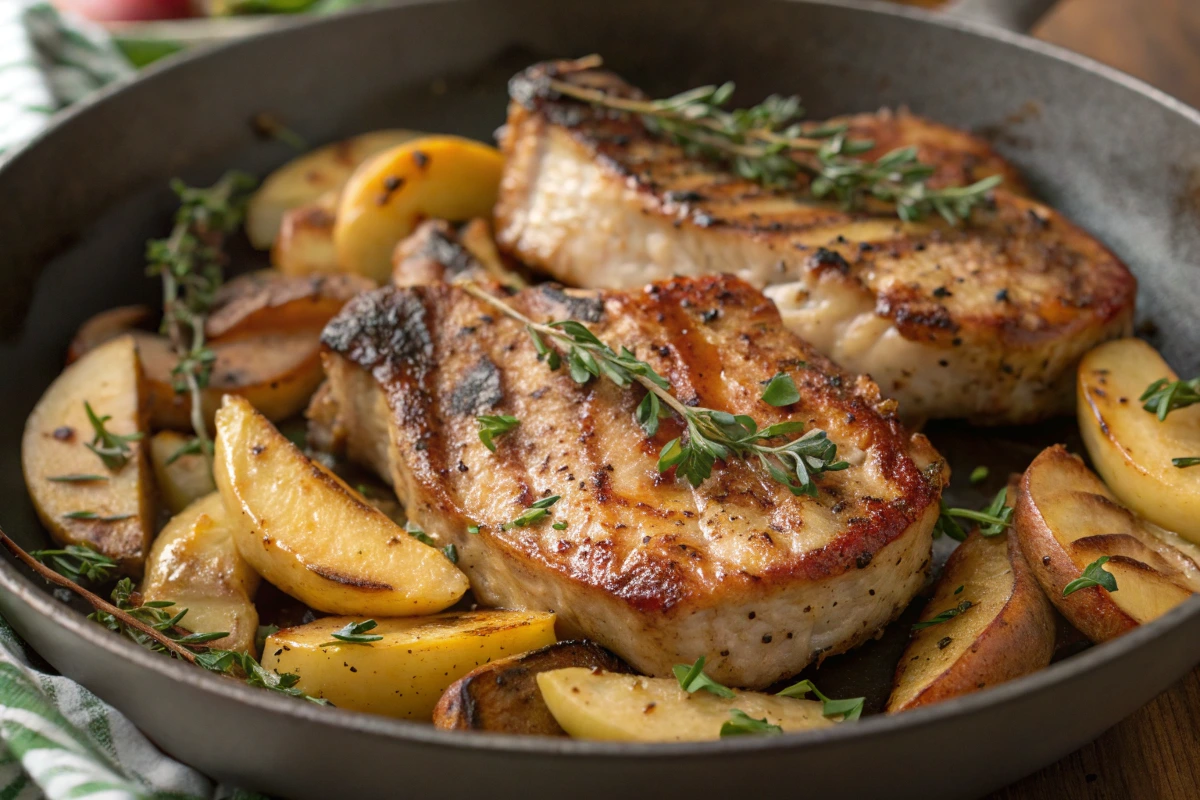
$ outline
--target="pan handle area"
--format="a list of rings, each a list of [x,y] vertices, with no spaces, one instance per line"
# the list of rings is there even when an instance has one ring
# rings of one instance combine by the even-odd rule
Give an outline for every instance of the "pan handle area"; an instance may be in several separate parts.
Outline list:
[[[942,12],[958,18],[987,24],[1017,32],[1025,33],[1056,4],[1056,0],[955,0],[943,8]]]

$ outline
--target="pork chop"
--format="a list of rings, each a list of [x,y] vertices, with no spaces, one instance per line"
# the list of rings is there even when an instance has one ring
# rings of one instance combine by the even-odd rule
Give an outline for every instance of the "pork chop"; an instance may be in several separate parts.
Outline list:
[[[965,226],[955,228],[939,218],[905,223],[888,206],[853,212],[806,196],[806,176],[790,190],[770,189],[732,174],[720,164],[687,156],[678,145],[649,134],[639,118],[598,110],[549,89],[548,76],[623,97],[643,96],[610,72],[560,62],[535,65],[512,80],[509,118],[500,140],[507,161],[495,212],[498,244],[513,256],[571,286],[624,289],[673,275],[732,273],[763,289],[778,304],[785,324],[849,371],[871,375],[886,395],[898,399],[905,418],[964,417],[983,423],[1024,423],[1071,409],[1074,367],[1084,352],[1103,340],[1129,333],[1137,284],[1124,265],[1103,245],[1050,208],[1027,197],[1017,172],[978,138],[905,114],[862,115],[845,119],[853,135],[876,140],[870,159],[904,143],[916,146],[921,159],[937,167],[930,186],[961,185],[996,173],[1006,181]]]
[[[562,634],[592,638],[649,675],[669,675],[672,666],[707,656],[710,675],[737,686],[764,687],[829,654],[842,652],[875,635],[904,608],[924,581],[941,490],[942,460],[923,437],[907,434],[872,382],[843,372],[782,326],[775,305],[739,278],[712,276],[655,283],[638,291],[575,292],[544,284],[512,295],[496,286],[490,290],[535,321],[578,319],[615,349],[625,345],[666,379],[681,402],[752,416],[761,426],[789,419],[826,431],[849,468],[819,476],[817,497],[794,496],[757,466],[740,460],[720,461],[700,487],[657,468],[658,452],[682,430],[677,419],[663,419],[656,435],[647,437],[633,414],[645,390],[596,379],[582,385],[541,361],[523,325],[452,284],[384,288],[353,299],[323,333],[329,392],[349,457],[372,468],[393,485],[411,520],[444,543],[453,543],[478,600],[488,606],[556,611]],[[780,371],[794,378],[800,401],[779,409],[762,401],[763,385]],[[515,416],[520,425],[496,439],[494,454],[481,443],[475,417],[482,414]],[[510,526],[533,502],[559,495],[548,516],[525,527]]]

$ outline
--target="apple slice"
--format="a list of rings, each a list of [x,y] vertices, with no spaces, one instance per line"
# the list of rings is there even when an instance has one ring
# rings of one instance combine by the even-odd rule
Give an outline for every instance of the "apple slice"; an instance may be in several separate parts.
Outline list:
[[[261,580],[236,550],[224,506],[219,494],[213,492],[193,503],[171,519],[155,540],[147,560],[145,577],[139,589],[145,600],[169,600],[175,603],[170,613],[188,610],[180,625],[194,632],[228,632],[228,636],[210,643],[212,647],[254,653],[259,616],[252,600]]]
[[[1200,567],[1156,528],[1120,505],[1100,480],[1077,458],[1058,445],[1046,449],[1032,462],[1023,477],[1013,524],[1033,572],[1051,601],[1072,624],[1095,642],[1111,639],[1161,615],[1200,590]],[[1117,589],[1111,592],[1101,586],[1089,586],[1062,596],[1069,583],[1083,576],[1087,567],[1105,556],[1109,559],[1101,568],[1115,576]]]
[[[733,710],[739,710],[751,718],[779,727],[785,732],[809,730],[836,724],[823,716],[822,702],[733,690],[733,697],[721,697],[704,690],[687,693],[674,678],[652,678],[578,667],[538,673],[537,682],[543,698],[558,724],[573,738],[621,741],[698,741],[719,739],[724,724],[731,721]]]
[[[474,217],[489,216],[496,201],[504,160],[495,148],[470,140],[453,136],[428,136],[411,141],[380,154],[362,165],[346,184],[336,214],[334,238],[340,270],[367,276],[381,283],[390,279],[392,250],[424,219],[468,220]]]
[[[322,195],[339,193],[356,168],[371,157],[419,136],[416,132],[398,129],[369,132],[323,146],[297,157],[271,173],[252,197],[247,209],[246,232],[252,244],[259,249],[269,248],[279,232],[282,218],[288,210],[313,203]]]
[[[1117,498],[1141,517],[1200,544],[1200,467],[1178,468],[1171,459],[1200,455],[1200,404],[1174,410],[1161,422],[1155,414],[1144,409],[1139,398],[1149,385],[1163,378],[1172,382],[1179,379],[1153,347],[1138,339],[1122,339],[1101,345],[1086,354],[1079,365],[1077,385],[1079,427],[1094,467]]]
[[[468,589],[467,577],[438,550],[417,541],[321,465],[307,458],[244,398],[228,395],[217,413],[214,477],[233,526],[235,546],[253,568],[277,587],[315,609],[336,614],[359,614],[379,617],[416,615],[437,612],[455,603]]]
[[[134,339],[125,335],[100,345],[67,367],[49,387],[26,421],[22,445],[22,465],[27,488],[38,514],[53,538],[61,544],[85,544],[118,561],[125,573],[139,575],[155,528],[154,488],[144,440],[124,438],[124,453],[106,461],[88,448],[95,434],[85,402],[110,434],[122,437],[144,437],[147,429],[141,394],[141,367]]]
[[[988,538],[975,531],[953,552],[899,664],[887,710],[892,713],[947,700],[1032,673],[1048,665],[1053,655],[1055,640],[1054,612],[1022,554],[1018,537],[1011,533]]]

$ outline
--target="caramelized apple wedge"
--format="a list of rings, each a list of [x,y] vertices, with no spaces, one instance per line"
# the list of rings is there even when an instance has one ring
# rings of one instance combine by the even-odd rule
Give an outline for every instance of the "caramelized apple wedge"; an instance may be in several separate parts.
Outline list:
[[[887,710],[897,712],[935,703],[992,686],[1038,670],[1050,664],[1055,644],[1055,623],[1053,609],[1027,564],[1015,533],[987,538],[975,530],[951,555],[898,666]]]
[[[320,611],[381,617],[429,614],[454,604],[468,589],[467,577],[439,551],[413,538],[323,466],[308,459],[244,398],[228,395],[216,416],[214,477],[228,513],[238,551],[258,573],[285,592]]]
[[[575,667],[539,673],[536,678],[542,697],[559,725],[573,737],[600,740],[657,742],[714,740],[720,738],[722,727],[733,719],[733,711],[739,710],[752,719],[762,720],[787,732],[821,728],[835,723],[824,717],[822,704],[816,701],[733,690],[733,697],[721,697],[703,690],[690,693],[683,690],[675,678],[653,678]]]
[[[283,216],[287,210],[312,203],[325,194],[337,195],[358,166],[375,155],[419,136],[416,132],[396,129],[370,132],[325,145],[296,158],[277,169],[267,177],[251,199],[247,209],[246,232],[252,244],[259,249],[266,249],[275,241]]]
[[[252,600],[261,580],[236,550],[224,506],[219,494],[214,492],[193,503],[171,519],[155,540],[147,560],[145,575],[140,591],[145,600],[174,601],[173,614],[187,608],[187,614],[179,625],[194,632],[228,632],[228,636],[210,643],[217,648],[254,653],[259,616]]]
[[[330,195],[321,198],[316,202],[291,209],[284,213],[275,242],[271,247],[270,257],[271,265],[284,274],[297,276],[327,274],[335,274],[339,272],[336,249],[333,237],[337,197]]]
[[[339,269],[385,282],[391,271],[391,254],[397,243],[410,234],[421,220],[434,218],[460,221],[491,214],[498,192],[503,160],[496,148],[470,140],[453,136],[426,136],[406,143],[380,154],[362,165],[345,185],[335,217],[334,238]]]
[[[1200,566],[1169,541],[1169,535],[1122,507],[1101,481],[1077,458],[1060,446],[1052,446],[1041,453],[1025,471],[1013,524],[1034,573],[1050,600],[1073,625],[1095,642],[1109,640],[1161,615],[1200,590]],[[1070,583],[1084,576],[1086,568],[1103,558],[1109,559],[1099,567],[1116,578],[1115,592],[1095,584],[1063,595]]]
[[[1139,398],[1149,386],[1162,378],[1172,383],[1179,378],[1152,347],[1139,339],[1123,339],[1104,344],[1087,353],[1079,365],[1077,385],[1079,425],[1091,461],[1114,495],[1125,505],[1149,521],[1200,544],[1200,467],[1178,468],[1172,463],[1175,458],[1200,456],[1200,404],[1171,411],[1163,421],[1144,408]]]
[[[141,367],[134,339],[125,335],[100,345],[66,368],[50,386],[27,419],[22,442],[22,465],[27,488],[38,514],[53,538],[60,544],[85,544],[118,561],[126,574],[139,575],[155,528],[154,488],[144,440],[147,429],[141,386]],[[121,438],[122,444],[105,460],[88,448],[96,433],[88,408],[108,433]]]
[[[366,621],[360,617],[327,617],[305,625],[280,630],[267,638],[262,664],[265,668],[300,675],[299,687],[308,694],[330,700],[336,707],[428,722],[436,703],[448,685],[476,666],[548,645],[555,641],[553,612],[483,610],[405,619],[381,619],[362,633],[379,639],[348,644],[335,638],[346,626]]]

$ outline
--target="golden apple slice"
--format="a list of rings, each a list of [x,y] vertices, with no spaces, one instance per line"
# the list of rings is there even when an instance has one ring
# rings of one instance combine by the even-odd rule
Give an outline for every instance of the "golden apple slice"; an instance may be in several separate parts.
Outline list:
[[[286,211],[313,202],[326,193],[338,194],[359,164],[375,155],[419,136],[416,132],[405,130],[381,130],[362,134],[323,146],[296,158],[271,173],[251,199],[247,210],[246,233],[252,244],[259,249],[269,248],[280,230],[280,223]]]
[[[1200,544],[1200,467],[1178,468],[1171,463],[1173,458],[1200,456],[1200,405],[1174,410],[1163,421],[1143,408],[1139,398],[1149,385],[1160,379],[1176,381],[1178,377],[1151,346],[1136,338],[1109,342],[1090,351],[1079,364],[1077,387],[1079,426],[1090,457],[1101,477],[1120,501],[1147,520]]]
[[[963,695],[1037,671],[1050,664],[1055,644],[1054,612],[1023,556],[1017,535],[1009,534],[986,538],[975,531],[951,554],[933,596],[920,617],[919,625],[898,665],[893,690],[886,709],[890,712],[903,711]]]
[[[133,305],[113,308],[101,312],[88,319],[77,331],[68,348],[67,363],[72,363],[88,352],[111,340],[127,334],[150,317],[150,310],[145,306]]]
[[[333,237],[337,197],[327,196],[314,203],[288,210],[283,216],[278,235],[271,248],[270,263],[281,272],[292,275],[336,274],[340,271]]]
[[[418,615],[439,611],[455,603],[468,588],[467,577],[438,550],[424,545],[367,502],[323,466],[308,459],[244,398],[228,395],[217,414],[214,477],[233,526],[235,546],[252,567],[274,585],[313,608],[335,614],[359,614],[376,617]]]
[[[215,491],[212,475],[206,458],[200,453],[181,454],[182,449],[194,440],[190,437],[173,431],[161,431],[153,436],[150,442],[150,456],[160,495],[171,514],[178,514],[195,501]]]
[[[377,625],[364,633],[383,638],[362,644],[340,643],[333,635],[353,623],[366,621],[361,617],[328,617],[303,625],[278,631],[266,640],[262,662],[264,668],[300,675],[299,687],[307,694],[327,699],[337,707],[428,722],[441,695],[450,684],[483,663],[547,646],[555,641],[553,613],[490,610],[449,613],[419,618],[377,620]]]
[[[1076,457],[1071,455],[1060,445],[1043,450],[1024,474],[1013,523],[1034,574],[1052,602],[1072,624],[1096,643],[1110,639],[1161,615],[1200,589],[1200,566],[1156,532],[1156,528],[1120,505],[1100,480]],[[1116,578],[1117,590],[1112,592],[1098,585],[1080,589],[1063,597],[1067,585],[1081,576],[1089,565],[1106,556],[1110,559],[1102,568]]]
[[[155,540],[146,563],[145,578],[139,590],[145,600],[169,600],[175,603],[170,613],[188,610],[180,625],[194,632],[228,632],[228,636],[210,643],[212,647],[254,653],[259,616],[252,600],[261,580],[236,550],[224,506],[219,494],[214,492],[193,503],[171,519]]]
[[[388,280],[391,270],[391,254],[397,243],[412,232],[420,221],[432,218],[458,221],[490,215],[496,199],[504,161],[496,148],[455,136],[427,136],[406,143],[373,158],[357,170],[345,186],[336,214],[334,237],[339,267],[344,271],[365,275],[381,283]]]
[[[543,698],[558,724],[572,737],[599,740],[668,742],[718,739],[723,725],[731,720],[731,712],[736,708],[750,717],[781,727],[784,732],[810,730],[836,724],[823,716],[821,702],[734,690],[734,697],[727,699],[702,690],[688,694],[674,678],[653,678],[575,667],[538,673],[537,682]]]
[[[118,561],[125,573],[140,575],[153,532],[155,515],[153,482],[143,440],[124,440],[125,452],[106,463],[87,446],[96,434],[85,407],[86,402],[107,431],[120,437],[145,436],[147,428],[141,394],[141,368],[134,339],[125,335],[100,345],[66,368],[50,386],[26,421],[22,445],[22,465],[27,488],[39,516],[54,539],[61,544],[85,544]]]

